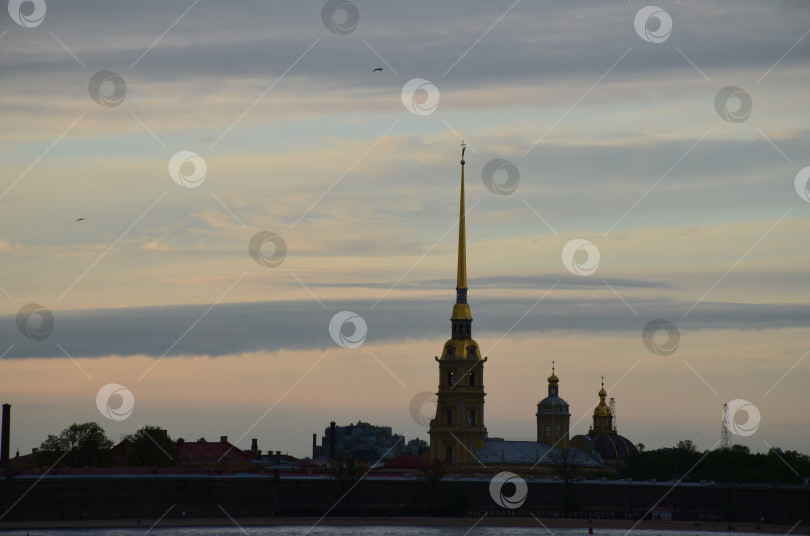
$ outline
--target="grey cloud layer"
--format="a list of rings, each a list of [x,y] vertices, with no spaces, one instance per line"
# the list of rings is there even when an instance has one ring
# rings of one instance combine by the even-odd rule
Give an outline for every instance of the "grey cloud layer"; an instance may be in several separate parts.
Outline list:
[[[46,32],[53,31],[92,71],[104,68],[128,72],[134,82],[164,82],[182,78],[210,84],[197,89],[216,92],[225,80],[276,77],[318,37],[325,41],[291,76],[307,81],[298,89],[314,92],[356,88],[387,88],[390,76],[362,76],[380,62],[361,40],[366,39],[403,77],[419,76],[441,78],[448,88],[472,83],[502,85],[506,81],[541,87],[556,78],[582,77],[593,79],[631,45],[635,46],[632,59],[617,66],[617,75],[643,78],[648,85],[667,72],[697,74],[673,48],[679,46],[708,73],[751,67],[764,73],[810,25],[810,12],[803,5],[784,2],[765,6],[757,2],[686,3],[666,7],[674,19],[674,31],[665,45],[670,54],[661,54],[662,48],[639,40],[631,24],[639,4],[576,2],[563,4],[524,2],[517,5],[445,78],[443,74],[506,10],[512,2],[470,2],[460,3],[410,2],[401,5],[357,2],[361,16],[357,31],[347,36],[332,35],[321,23],[320,2],[295,3],[241,2],[237,4],[200,2],[130,71],[129,66],[180,16],[185,6],[161,2],[103,5],[96,2],[49,3],[45,22],[33,32],[16,26],[8,17],[0,17],[0,31],[8,29],[0,64],[5,77],[78,73],[78,65]],[[782,68],[805,64],[810,56],[809,47],[798,47],[783,60]]]
[[[183,333],[202,316],[208,306],[202,305],[73,311],[55,311],[55,328],[48,338],[36,341],[24,338],[17,330],[14,316],[0,317],[0,339],[6,345],[15,344],[5,358],[44,357],[65,357],[57,344],[74,357],[101,357],[111,355],[183,356],[198,355],[216,356],[255,352],[320,349],[335,346],[328,333],[329,321],[337,311],[350,310],[365,318],[368,326],[367,344],[414,340],[434,340],[437,344],[450,333],[449,315],[451,307],[449,299],[385,299],[370,312],[370,301],[327,302],[326,310],[313,302],[288,301],[221,304],[212,309],[171,351],[167,352]],[[672,322],[685,334],[699,330],[751,330],[805,327],[810,319],[810,304],[784,304],[704,303],[683,318],[692,303],[655,300],[634,300],[638,317],[616,298],[598,299],[554,298],[552,294],[542,301],[513,328],[512,336],[546,332],[638,334],[641,354],[641,330],[648,321],[659,317]],[[475,318],[476,336],[480,341],[504,335],[543,293],[537,291],[537,297],[517,299],[474,299],[471,304]]]

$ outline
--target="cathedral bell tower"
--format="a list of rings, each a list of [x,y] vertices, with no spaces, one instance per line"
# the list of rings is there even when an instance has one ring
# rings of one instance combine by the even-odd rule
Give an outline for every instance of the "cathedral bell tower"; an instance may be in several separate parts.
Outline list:
[[[439,365],[439,382],[436,417],[430,421],[430,459],[460,465],[476,462],[475,450],[483,448],[487,433],[484,423],[484,407],[483,368],[486,358],[482,356],[479,345],[472,339],[471,332],[472,317],[467,298],[465,208],[464,183],[464,154],[466,147],[462,141],[461,180],[456,299],[451,318],[451,338],[445,343],[441,357],[435,358]]]

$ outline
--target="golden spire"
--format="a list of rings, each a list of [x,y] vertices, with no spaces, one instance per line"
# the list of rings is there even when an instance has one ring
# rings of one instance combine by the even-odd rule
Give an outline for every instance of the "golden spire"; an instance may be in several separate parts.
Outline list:
[[[470,326],[469,324],[472,320],[470,308],[467,302],[466,246],[465,204],[464,181],[464,155],[466,148],[466,144],[462,140],[461,145],[462,149],[461,168],[461,179],[459,225],[458,255],[456,299],[451,320],[464,320],[464,325],[458,324],[454,324],[453,333],[454,338],[462,338],[467,339],[471,337]]]
[[[465,204],[464,181],[464,167],[465,163],[464,156],[466,145],[462,139],[461,145],[462,149],[461,168],[460,212],[459,222],[458,256],[457,279],[457,289],[467,289],[466,264],[466,240],[465,217]]]

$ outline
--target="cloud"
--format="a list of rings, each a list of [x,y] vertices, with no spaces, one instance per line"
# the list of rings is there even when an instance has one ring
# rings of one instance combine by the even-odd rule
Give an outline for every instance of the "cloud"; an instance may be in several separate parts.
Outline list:
[[[209,310],[210,305],[199,305],[54,311],[55,323],[53,332],[47,339],[36,341],[26,339],[17,331],[14,316],[3,317],[0,326],[0,339],[15,344],[5,358],[42,357],[65,357],[58,344],[73,357],[132,356],[217,356],[256,352],[274,353],[283,350],[323,349],[334,345],[327,328],[333,315],[342,310],[350,310],[362,316],[368,325],[367,343],[382,343],[417,340],[436,340],[437,347],[449,334],[449,316],[452,303],[445,298],[403,299],[390,298],[370,310],[371,302],[352,300],[326,303],[325,309],[315,302],[287,301],[218,304]],[[471,300],[474,322],[474,335],[480,340],[498,338],[506,334],[512,337],[548,332],[638,335],[649,320],[662,317],[677,325],[682,334],[702,330],[765,330],[805,326],[810,316],[810,304],[783,304],[703,303],[684,317],[691,303],[662,300],[634,300],[637,315],[606,290],[606,297],[586,298],[555,297],[553,293],[538,303],[538,298],[480,298]]]
[[[498,275],[477,277],[475,281],[475,289],[532,289],[547,288],[556,283],[558,288],[563,289],[604,288],[606,282],[615,287],[654,289],[671,288],[670,284],[659,281],[649,281],[617,278],[599,279],[592,279],[580,277],[574,277],[563,274],[548,274],[544,275]],[[434,279],[409,282],[402,282],[397,285],[397,289],[438,290],[445,290],[454,286],[456,281],[449,279]],[[317,282],[309,284],[314,287],[349,287],[378,288],[387,289],[391,287],[391,283],[348,283]]]

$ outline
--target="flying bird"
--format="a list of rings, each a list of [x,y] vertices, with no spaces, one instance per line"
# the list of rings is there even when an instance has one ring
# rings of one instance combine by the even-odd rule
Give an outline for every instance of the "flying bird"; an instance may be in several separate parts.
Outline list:
[[[79,221],[85,221],[87,220],[83,217],[78,218],[76,219],[77,223]]]
[[[383,68],[381,67],[380,67],[373,69],[372,73],[373,72],[379,72],[377,71],[382,72],[383,70]]]

